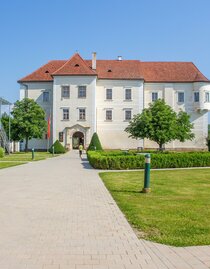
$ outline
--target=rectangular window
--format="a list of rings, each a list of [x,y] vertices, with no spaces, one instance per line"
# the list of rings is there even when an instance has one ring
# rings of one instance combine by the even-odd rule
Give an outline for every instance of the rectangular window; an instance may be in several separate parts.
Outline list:
[[[125,119],[126,121],[130,121],[131,119],[131,110],[125,110]]]
[[[63,120],[69,120],[69,109],[63,109]]]
[[[194,102],[199,102],[199,92],[194,92]]]
[[[108,100],[112,100],[112,89],[106,89],[106,99]]]
[[[184,103],[184,92],[178,92],[178,102],[180,103]]]
[[[210,92],[206,92],[205,95],[205,102],[210,102]]]
[[[158,92],[152,92],[152,102],[156,102],[154,101],[158,100]]]
[[[68,86],[62,86],[61,89],[61,97],[64,98],[70,98],[70,87]]]
[[[45,91],[47,92],[43,92],[43,102],[49,102],[49,92]]]
[[[82,108],[80,109],[79,110],[79,120],[86,120],[86,109]]]
[[[63,142],[63,132],[59,132],[59,142]]]
[[[132,99],[131,90],[132,89],[125,89],[125,100],[131,100]]]
[[[107,121],[111,121],[112,119],[112,110],[106,110],[106,119]]]
[[[86,86],[79,86],[78,89],[78,98],[86,98]]]

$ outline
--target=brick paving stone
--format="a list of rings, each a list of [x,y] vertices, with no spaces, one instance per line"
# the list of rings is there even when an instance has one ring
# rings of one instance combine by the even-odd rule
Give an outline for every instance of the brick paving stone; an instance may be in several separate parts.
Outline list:
[[[97,171],[91,168],[85,159],[81,161],[78,156],[78,152],[72,151],[65,155],[43,161],[31,163],[21,166],[0,170],[0,202],[1,206],[0,215],[0,269],[122,269],[210,269],[210,246],[177,248],[163,245],[143,240],[139,240],[100,179]]]

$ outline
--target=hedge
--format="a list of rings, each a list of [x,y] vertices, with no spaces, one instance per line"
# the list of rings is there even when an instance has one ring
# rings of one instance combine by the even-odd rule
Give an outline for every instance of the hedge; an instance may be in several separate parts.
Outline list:
[[[90,145],[89,146],[87,150],[102,150],[102,147],[97,133],[94,133],[91,139]]]
[[[4,150],[1,146],[0,149],[0,158],[4,157]]]
[[[53,151],[52,147],[54,146],[54,153],[57,154],[61,154],[66,152],[66,151],[62,144],[61,144],[57,139],[51,147],[50,146],[49,152],[52,153]]]
[[[151,168],[174,168],[195,167],[206,167],[210,166],[210,153],[206,152],[200,152],[178,153],[171,153],[167,152],[166,154],[162,153],[155,153],[151,154]],[[118,170],[123,169],[144,169],[144,154],[140,155],[129,153],[127,155],[123,154],[113,155],[104,153],[95,151],[90,151],[87,153],[89,162],[91,166],[97,169],[114,169]]]

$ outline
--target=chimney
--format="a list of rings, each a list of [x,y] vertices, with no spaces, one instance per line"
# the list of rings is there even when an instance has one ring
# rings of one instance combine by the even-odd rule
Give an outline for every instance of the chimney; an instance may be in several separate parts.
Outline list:
[[[95,70],[96,70],[96,52],[93,52],[92,55],[92,69]]]
[[[118,56],[118,61],[122,61],[122,56]]]

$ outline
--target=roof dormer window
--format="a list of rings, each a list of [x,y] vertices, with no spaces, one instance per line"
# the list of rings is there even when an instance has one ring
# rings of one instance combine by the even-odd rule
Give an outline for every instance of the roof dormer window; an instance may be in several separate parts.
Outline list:
[[[111,68],[110,70],[109,68],[107,72],[112,72]]]
[[[48,69],[47,71],[46,69],[45,73],[49,73]]]
[[[79,64],[75,64],[75,67],[79,67]]]

